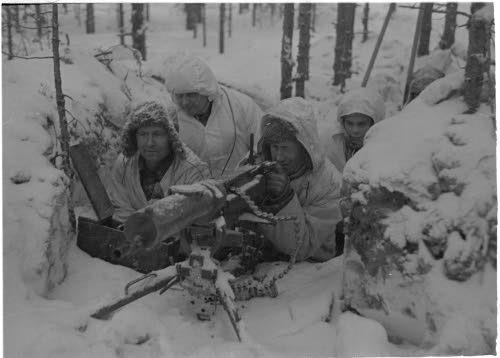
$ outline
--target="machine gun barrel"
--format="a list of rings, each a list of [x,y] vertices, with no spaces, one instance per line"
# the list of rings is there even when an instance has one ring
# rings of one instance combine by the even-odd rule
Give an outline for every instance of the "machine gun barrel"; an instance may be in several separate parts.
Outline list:
[[[226,197],[217,198],[215,193],[211,191],[210,187],[201,182],[190,185],[177,186],[174,193],[149,205],[130,216],[124,226],[124,233],[129,243],[128,253],[141,249],[150,248],[160,241],[178,233],[191,224],[204,218],[210,219],[225,203]],[[223,187],[227,193],[234,187],[239,187],[253,180],[257,175],[268,173],[276,164],[272,162],[263,162],[257,165],[245,167],[237,173],[225,179],[221,179],[211,186]],[[122,254],[127,255],[127,251]]]

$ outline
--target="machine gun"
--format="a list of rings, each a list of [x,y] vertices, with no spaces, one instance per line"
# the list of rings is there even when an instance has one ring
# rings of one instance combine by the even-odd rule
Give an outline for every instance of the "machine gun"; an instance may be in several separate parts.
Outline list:
[[[124,294],[91,312],[91,316],[98,319],[109,319],[116,310],[144,296],[157,291],[161,294],[177,283],[189,293],[191,303],[197,307],[197,317],[202,320],[210,319],[218,305],[222,305],[229,317],[238,339],[242,340],[241,318],[234,301],[263,296],[277,297],[276,277],[268,280],[245,275],[234,278],[243,272],[248,272],[249,262],[256,262],[259,245],[263,243],[262,236],[239,223],[246,222],[273,224],[276,218],[272,215],[260,212],[252,200],[263,193],[263,175],[272,170],[275,164],[270,162],[263,162],[257,165],[251,165],[240,168],[238,172],[218,181],[208,181],[172,187],[168,195],[132,215],[124,224],[122,228],[110,227],[110,217],[93,224],[94,232],[88,241],[89,221],[79,219],[78,246],[83,249],[103,247],[103,245],[88,244],[99,238],[99,234],[113,232],[111,236],[104,235],[101,239],[107,240],[105,251],[112,252],[112,258],[100,256],[109,261],[122,264],[149,272],[126,285]],[[191,246],[189,258],[176,264],[170,260],[159,270],[150,272],[137,260],[162,257],[179,240],[170,238],[177,233]],[[87,160],[80,147],[72,147],[72,158],[78,173],[83,172],[81,176],[92,203],[106,193],[102,186],[99,195],[89,193],[92,189],[88,179],[88,165],[82,167],[82,161]],[[231,257],[223,263],[218,259],[224,258],[222,251],[228,248],[239,248],[239,254]],[[108,214],[113,210],[100,210]]]
[[[132,215],[125,223],[125,236],[127,244],[122,245],[122,257],[135,256],[137,250],[146,250],[156,247],[163,239],[181,231],[183,239],[190,243],[191,249],[188,259],[159,271],[149,273],[127,284],[123,295],[93,312],[91,316],[98,319],[108,319],[118,309],[144,296],[156,291],[163,293],[175,284],[180,284],[190,295],[189,301],[196,309],[196,315],[201,320],[209,320],[213,316],[218,305],[222,305],[228,316],[240,342],[242,337],[241,317],[236,306],[235,301],[265,296],[276,297],[278,293],[275,279],[264,279],[260,281],[251,276],[242,276],[235,278],[238,269],[245,265],[245,259],[256,260],[255,249],[263,240],[262,236],[255,232],[236,225],[240,221],[255,221],[273,224],[272,217],[260,218],[254,214],[244,216],[228,225],[223,210],[249,204],[245,201],[239,202],[242,196],[247,196],[262,184],[262,175],[273,168],[274,163],[264,162],[258,165],[249,166],[230,178],[218,181],[206,181],[193,184],[171,187],[169,195]],[[236,261],[231,258],[224,263],[216,259],[221,250],[228,247],[237,247],[241,249]],[[193,225],[195,221],[214,219],[212,224]],[[140,283],[142,287],[130,291]]]

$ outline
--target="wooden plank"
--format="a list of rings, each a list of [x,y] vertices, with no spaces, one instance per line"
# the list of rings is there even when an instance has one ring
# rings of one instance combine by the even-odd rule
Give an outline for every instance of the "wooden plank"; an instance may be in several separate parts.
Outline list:
[[[95,165],[83,144],[78,144],[70,147],[70,154],[73,165],[83,185],[85,190],[99,221],[104,221],[112,217],[114,212],[114,208],[104,186],[101,181]]]

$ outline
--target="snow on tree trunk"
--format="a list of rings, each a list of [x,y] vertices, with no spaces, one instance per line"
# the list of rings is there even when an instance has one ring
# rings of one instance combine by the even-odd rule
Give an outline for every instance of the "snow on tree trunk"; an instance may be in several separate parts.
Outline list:
[[[284,5],[283,32],[282,38],[281,59],[281,85],[280,89],[281,99],[292,97],[292,72],[293,68],[292,45],[294,22],[294,3],[289,3]]]
[[[432,17],[433,3],[424,3],[419,6],[423,6],[423,14],[421,27],[421,31],[419,37],[419,43],[418,47],[417,56],[418,57],[424,56],[429,54],[429,44],[432,27]]]
[[[441,49],[449,49],[454,44],[455,40],[455,32],[457,24],[456,21],[458,3],[446,3],[446,11],[444,29],[443,34],[441,38],[440,45],[439,43]]]
[[[224,32],[225,12],[225,4],[221,3],[219,7],[219,53],[222,54],[224,53]]]
[[[123,4],[121,3],[119,4],[118,5],[118,21],[119,33],[120,43],[121,45],[125,45],[124,32],[124,19]]]
[[[95,25],[94,12],[94,8],[93,4],[86,4],[86,33],[88,34],[95,33]]]
[[[6,15],[6,19],[7,25],[6,23],[7,31],[7,49],[8,55],[7,59],[10,60],[13,58],[13,49],[12,32],[12,28],[11,11],[10,6],[6,5],[3,5],[2,7]]]
[[[335,56],[333,69],[334,71],[334,76],[333,85],[341,85],[342,91],[345,86],[345,80],[351,77],[352,49],[352,42],[354,35],[354,26],[355,10],[356,4],[352,3],[339,3],[337,13],[336,35]]]
[[[492,19],[488,18],[486,11],[494,11],[489,6],[475,12],[472,16],[469,22],[469,41],[465,71],[465,89],[464,98],[467,105],[469,113],[474,113],[479,106],[483,83],[483,76],[489,69],[487,68],[491,34]]]
[[[146,59],[146,36],[145,34],[146,28],[144,24],[144,19],[143,15],[144,5],[143,3],[132,3],[132,20],[131,18],[132,25],[132,32],[133,48],[137,49],[141,53],[143,62]]]
[[[363,10],[363,16],[362,20],[363,28],[363,33],[362,42],[366,42],[368,38],[368,29],[369,9],[369,3],[365,3]]]
[[[496,334],[496,242],[497,208],[494,128],[488,116],[455,115],[448,104],[430,106],[412,103],[402,113],[370,132],[362,149],[347,163],[344,173],[346,192],[342,207],[346,216],[343,290],[344,308],[350,308],[383,324],[393,342],[404,340],[431,350],[425,351],[432,355],[479,355],[494,354]]]
[[[295,85],[296,86],[295,95],[305,98],[305,80],[309,80],[309,60],[310,38],[311,3],[300,3],[299,6],[299,20],[298,18],[300,32],[299,33],[299,40],[297,60],[297,73]]]

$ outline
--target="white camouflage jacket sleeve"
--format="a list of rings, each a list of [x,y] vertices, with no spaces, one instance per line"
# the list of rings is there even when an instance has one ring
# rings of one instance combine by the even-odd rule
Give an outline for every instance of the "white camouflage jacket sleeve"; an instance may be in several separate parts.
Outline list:
[[[326,188],[320,197],[308,203],[301,205],[295,192],[291,201],[276,214],[279,216],[294,216],[298,219],[295,225],[292,221],[280,221],[274,226],[266,225],[262,225],[262,229],[266,238],[270,240],[279,251],[292,256],[297,246],[296,240],[300,240],[302,243],[295,260],[300,261],[308,258],[312,258],[323,261],[334,257],[335,253],[335,229],[337,222],[341,220],[339,204],[340,196],[340,186],[335,184]]]

